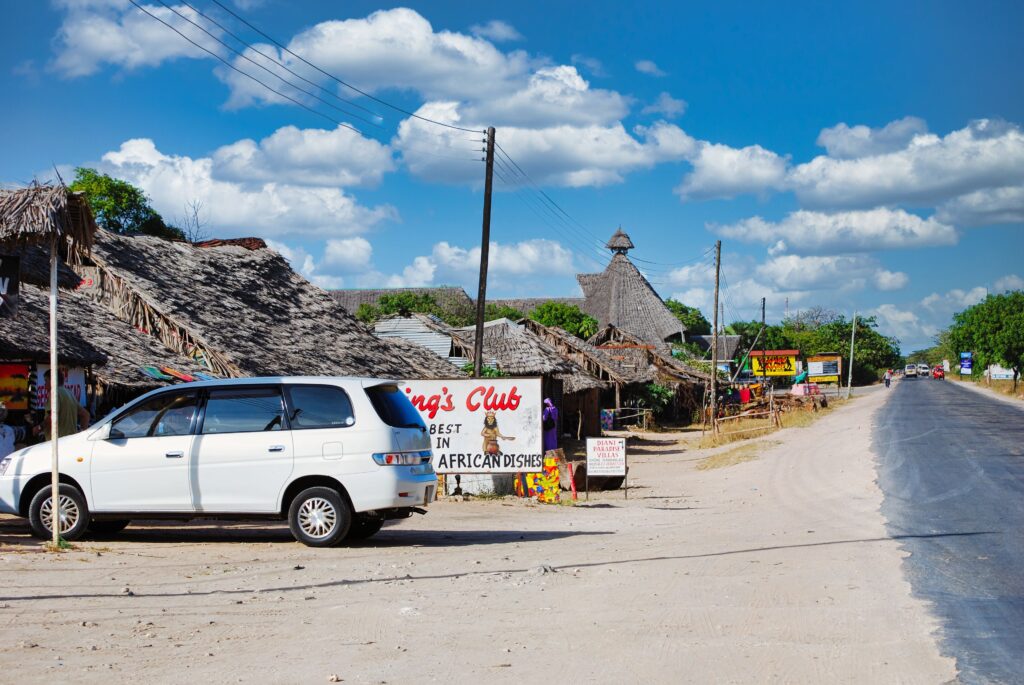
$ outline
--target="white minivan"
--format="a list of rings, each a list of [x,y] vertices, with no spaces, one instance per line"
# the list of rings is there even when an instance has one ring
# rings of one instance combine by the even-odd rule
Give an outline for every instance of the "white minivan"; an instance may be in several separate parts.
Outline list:
[[[364,378],[284,377],[219,380],[180,384],[145,394],[88,429],[59,440],[60,468],[59,516],[61,537],[72,541],[86,534],[111,535],[123,529],[133,519],[254,518],[287,519],[294,538],[310,546],[327,547],[349,539],[365,539],[379,531],[384,521],[423,512],[436,493],[436,476],[432,466],[429,434],[420,416],[396,381]],[[52,534],[51,445],[45,442],[16,452],[0,461],[0,511],[28,518],[34,534],[45,539]]]

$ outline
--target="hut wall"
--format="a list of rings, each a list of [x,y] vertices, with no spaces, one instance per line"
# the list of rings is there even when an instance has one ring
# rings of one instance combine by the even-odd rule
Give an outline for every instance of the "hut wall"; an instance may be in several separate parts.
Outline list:
[[[594,388],[580,392],[564,395],[563,408],[560,414],[563,421],[563,432],[568,433],[575,439],[580,428],[580,418],[582,414],[582,429],[579,434],[581,438],[601,436],[600,419],[600,405],[601,389]]]

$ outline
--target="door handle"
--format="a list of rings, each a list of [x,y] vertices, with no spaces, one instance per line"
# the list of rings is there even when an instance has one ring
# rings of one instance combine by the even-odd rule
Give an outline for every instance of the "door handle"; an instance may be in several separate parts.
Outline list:
[[[183,451],[173,451],[165,453],[165,458],[183,458],[184,454]]]
[[[285,448],[283,445],[273,445],[268,448],[269,453],[270,452],[283,452]]]

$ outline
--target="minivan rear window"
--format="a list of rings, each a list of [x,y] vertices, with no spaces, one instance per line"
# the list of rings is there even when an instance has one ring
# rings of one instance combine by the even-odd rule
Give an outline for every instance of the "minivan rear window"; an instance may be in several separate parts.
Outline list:
[[[287,387],[290,403],[290,422],[292,430],[324,428],[339,428],[354,425],[353,410],[347,394],[340,388],[327,385],[294,385]]]
[[[405,394],[395,385],[379,385],[366,388],[366,393],[380,418],[388,425],[401,428],[420,428],[425,430],[425,425],[420,415]]]

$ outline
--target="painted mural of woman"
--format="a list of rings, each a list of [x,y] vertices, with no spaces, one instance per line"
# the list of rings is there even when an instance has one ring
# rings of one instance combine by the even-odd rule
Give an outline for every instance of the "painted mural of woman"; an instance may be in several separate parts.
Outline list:
[[[485,454],[496,454],[500,453],[498,439],[513,441],[515,437],[503,435],[499,429],[494,411],[487,411],[485,415],[484,424],[481,435],[484,439],[482,449]]]

